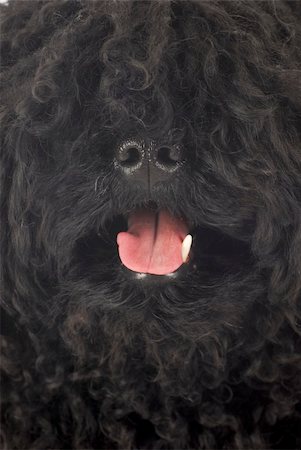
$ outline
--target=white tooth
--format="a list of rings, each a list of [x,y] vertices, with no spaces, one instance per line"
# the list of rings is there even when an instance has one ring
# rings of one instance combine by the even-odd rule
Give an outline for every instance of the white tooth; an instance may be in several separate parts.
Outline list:
[[[182,243],[182,258],[184,264],[186,262],[191,248],[192,242],[192,237],[189,233],[185,238]]]

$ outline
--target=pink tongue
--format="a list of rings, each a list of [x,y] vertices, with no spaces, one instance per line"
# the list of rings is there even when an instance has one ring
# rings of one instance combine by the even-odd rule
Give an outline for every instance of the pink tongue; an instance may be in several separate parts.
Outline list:
[[[173,216],[166,210],[162,210],[158,213],[149,209],[139,209],[130,214],[128,223],[129,227],[128,232],[120,232],[117,237],[117,241],[119,248],[119,255],[122,262],[126,267],[133,271],[158,275],[164,275],[176,271],[183,263],[181,255],[181,248],[183,240],[188,233],[188,228],[184,221]]]

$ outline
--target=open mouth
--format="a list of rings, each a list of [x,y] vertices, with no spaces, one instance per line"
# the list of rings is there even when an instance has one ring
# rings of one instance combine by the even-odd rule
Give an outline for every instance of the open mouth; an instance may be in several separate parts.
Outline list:
[[[81,273],[98,280],[99,272],[104,273],[108,268],[108,261],[112,264],[111,268],[121,271],[129,279],[141,280],[155,284],[179,278],[186,278],[196,273],[204,279],[218,279],[227,275],[237,276],[246,266],[253,263],[253,258],[249,242],[242,238],[230,236],[221,229],[203,224],[195,224],[185,217],[176,216],[166,209],[160,208],[153,201],[126,211],[120,211],[106,220],[99,228],[99,233],[87,235],[78,241],[76,249],[77,261],[86,261],[81,266]]]
[[[184,217],[176,217],[166,209],[158,209],[156,205],[152,203],[144,207],[140,207],[136,208],[127,215],[127,230],[117,233],[117,241],[119,257],[122,263],[127,269],[140,274],[146,274],[164,276],[169,275],[175,272],[184,264],[188,262],[191,254],[192,240],[192,236],[189,232],[189,225],[187,221]]]

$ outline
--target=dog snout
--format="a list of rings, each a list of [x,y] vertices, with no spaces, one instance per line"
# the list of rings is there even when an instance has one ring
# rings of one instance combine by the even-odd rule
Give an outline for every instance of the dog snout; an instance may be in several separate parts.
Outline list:
[[[127,177],[132,180],[139,181],[145,184],[151,185],[161,181],[166,181],[177,171],[181,168],[184,162],[182,148],[179,144],[173,145],[159,144],[154,141],[147,142],[142,139],[134,139],[125,139],[117,146],[115,158],[115,168],[121,171]]]

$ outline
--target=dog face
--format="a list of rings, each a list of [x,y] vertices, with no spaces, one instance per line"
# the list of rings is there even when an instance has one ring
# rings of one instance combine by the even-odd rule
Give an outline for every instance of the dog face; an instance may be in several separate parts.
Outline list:
[[[297,185],[296,154],[297,129],[294,119],[298,100],[289,89],[294,75],[286,69],[292,48],[284,56],[278,44],[289,38],[291,29],[280,25],[268,2],[262,5],[262,9],[231,2],[220,3],[204,2],[90,2],[82,8],[79,4],[59,5],[59,14],[48,5],[39,11],[42,16],[51,15],[50,27],[43,41],[36,41],[27,49],[26,62],[20,62],[17,73],[21,87],[14,85],[6,99],[18,118],[8,132],[16,147],[14,185],[19,191],[15,204],[10,206],[10,219],[14,225],[12,233],[17,259],[39,271],[41,278],[52,276],[51,286],[59,286],[58,292],[78,304],[83,301],[92,308],[142,309],[153,299],[163,299],[176,310],[181,303],[182,315],[196,314],[206,322],[227,323],[235,327],[253,304],[265,295],[274,270],[274,262],[286,256],[288,231],[296,215],[294,190]],[[275,38],[254,26],[252,17],[263,13]],[[292,5],[280,7],[285,17],[291,14]],[[296,254],[294,249],[291,263],[296,267]],[[28,6],[28,14],[37,14],[32,6]],[[25,239],[22,245],[19,237],[21,231]]]
[[[218,0],[124,1],[19,1],[0,6],[2,32],[2,130],[1,205],[5,217],[0,238],[4,286],[1,306],[4,312],[4,338],[0,362],[4,369],[3,412],[5,426],[1,435],[5,448],[300,448],[296,438],[300,427],[300,339],[301,245],[300,108],[300,1],[222,1]]]

